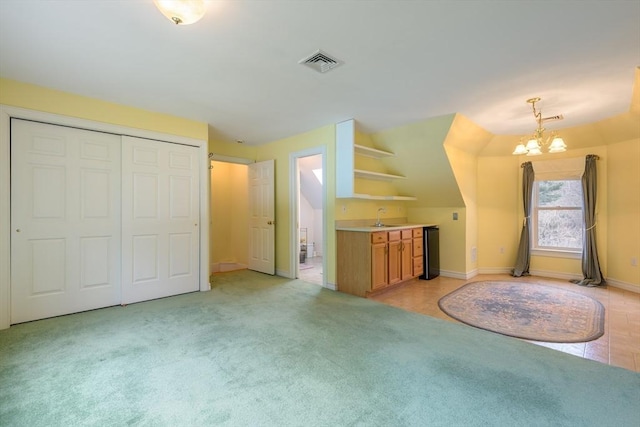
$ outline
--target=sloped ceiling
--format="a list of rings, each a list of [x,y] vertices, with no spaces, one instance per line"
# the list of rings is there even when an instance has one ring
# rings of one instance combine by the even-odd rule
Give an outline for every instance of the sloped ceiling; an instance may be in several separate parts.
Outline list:
[[[443,145],[454,121],[456,115],[447,115],[391,129],[373,134],[371,138],[375,146],[393,152],[397,156],[383,159],[388,170],[393,171],[406,177],[408,179],[395,181],[393,186],[397,188],[399,194],[406,194],[418,197],[416,201],[407,202],[409,206],[421,206],[440,207],[465,206],[453,172]]]
[[[527,134],[533,125],[525,99],[540,95],[545,112],[563,112],[565,128],[594,122],[628,111],[634,69],[640,62],[640,2],[623,0],[593,1],[548,1],[544,0],[404,1],[389,0],[291,1],[216,0],[209,2],[208,12],[200,22],[189,26],[174,26],[155,7],[152,1],[0,0],[0,76],[107,101],[209,123],[217,140],[244,140],[246,145],[260,145],[355,117],[367,134],[453,113],[460,113],[495,135]],[[320,48],[345,63],[323,75],[297,63]]]
[[[307,200],[313,209],[320,209],[323,207],[322,202],[322,192],[323,184],[320,183],[313,172],[314,169],[318,169],[322,170],[322,155],[314,155],[312,156],[304,157],[299,159],[298,163],[300,174],[300,192]]]

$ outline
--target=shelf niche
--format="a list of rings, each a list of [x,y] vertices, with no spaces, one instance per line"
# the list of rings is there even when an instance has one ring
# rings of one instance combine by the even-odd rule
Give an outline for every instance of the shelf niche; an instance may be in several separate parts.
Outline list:
[[[406,177],[398,175],[355,169],[355,155],[359,155],[379,159],[396,156],[394,153],[378,149],[355,144],[355,123],[353,119],[336,124],[336,198],[349,198],[373,200],[407,201],[416,200],[416,197],[405,195],[375,195],[355,193],[355,178],[361,179],[391,181],[401,179],[406,179]]]

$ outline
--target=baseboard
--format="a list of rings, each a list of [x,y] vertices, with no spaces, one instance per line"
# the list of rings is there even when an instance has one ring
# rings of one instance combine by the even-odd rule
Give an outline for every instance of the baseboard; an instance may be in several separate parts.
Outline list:
[[[558,272],[557,271],[537,270],[531,270],[529,271],[531,275],[536,276],[565,280],[569,281],[570,280],[580,280],[584,277],[578,274]]]
[[[584,278],[581,274],[574,274],[558,272],[554,271],[536,270],[530,270],[530,275],[552,278],[566,280],[580,280]],[[610,286],[625,290],[636,293],[640,293],[640,286],[636,285],[632,283],[622,281],[611,278],[605,278],[606,284]]]
[[[440,270],[440,275],[444,277],[454,278],[464,280],[468,280],[478,275],[478,271],[477,269],[469,272],[464,273],[462,272],[457,272],[445,270]]]
[[[481,268],[478,270],[478,274],[484,275],[485,274],[510,274],[514,268],[510,268],[500,267],[498,268]]]
[[[333,283],[326,283],[325,288],[336,291],[338,290],[337,285]]]
[[[614,279],[610,278],[606,278],[606,281],[607,285],[628,291],[636,293],[640,293],[640,286],[635,284]]]
[[[211,263],[210,268],[211,273],[224,272],[239,270],[243,269],[247,269],[248,267],[247,265],[235,262],[221,262],[217,263]]]
[[[275,271],[275,275],[281,277],[292,279],[294,279],[294,278],[288,270],[282,270],[276,269]]]

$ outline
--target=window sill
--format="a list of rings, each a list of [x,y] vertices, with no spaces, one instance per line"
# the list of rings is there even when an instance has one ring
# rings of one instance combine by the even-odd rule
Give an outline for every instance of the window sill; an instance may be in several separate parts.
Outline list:
[[[538,256],[558,258],[581,259],[582,257],[582,252],[562,250],[542,249],[531,249],[531,256]]]

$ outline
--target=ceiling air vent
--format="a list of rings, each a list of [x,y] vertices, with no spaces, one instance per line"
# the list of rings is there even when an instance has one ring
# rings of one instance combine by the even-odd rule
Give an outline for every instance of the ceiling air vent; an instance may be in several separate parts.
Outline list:
[[[299,63],[307,66],[319,72],[324,73],[342,64],[343,62],[337,59],[332,57],[326,53],[320,50],[318,50],[311,55],[299,61]]]

